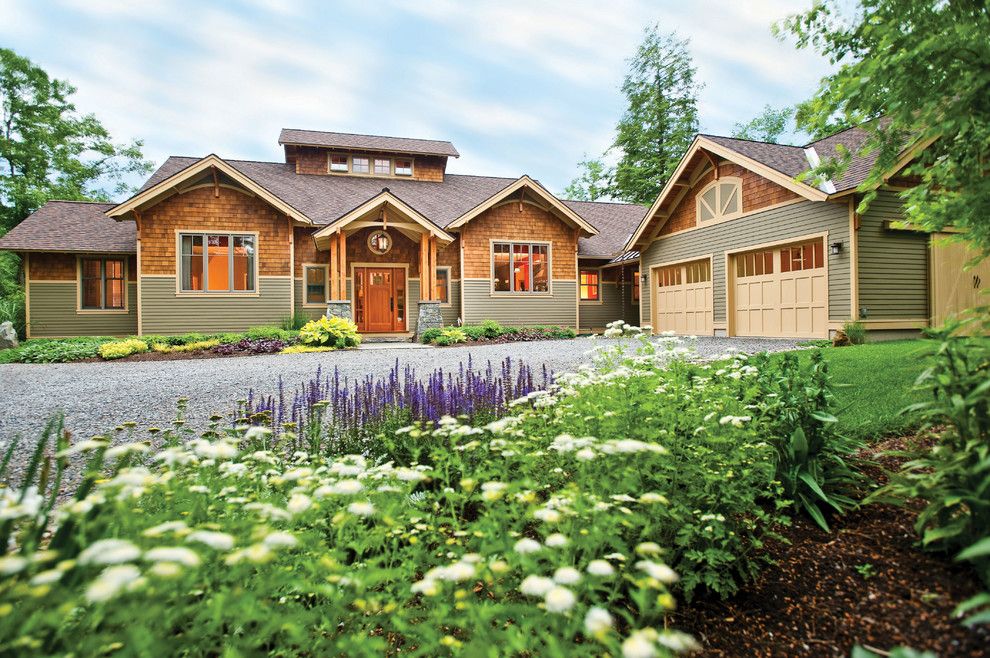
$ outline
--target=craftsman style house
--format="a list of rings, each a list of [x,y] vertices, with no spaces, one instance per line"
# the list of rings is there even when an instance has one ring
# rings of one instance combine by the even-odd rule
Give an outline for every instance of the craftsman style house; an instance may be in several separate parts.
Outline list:
[[[0,239],[0,248],[22,253],[29,336],[114,335],[236,331],[296,316],[344,315],[353,318],[362,334],[412,335],[426,327],[495,320],[508,325],[554,324],[598,331],[613,320],[690,334],[823,338],[855,317],[877,332],[914,332],[970,304],[990,273],[963,272],[961,249],[903,224],[895,191],[904,184],[895,171],[867,214],[855,212],[871,158],[856,156],[842,180],[807,182],[797,177],[842,146],[855,153],[867,134],[858,127],[802,148],[699,135],[653,206],[560,200],[529,176],[512,179],[446,173],[447,161],[459,154],[450,142],[286,129],[280,135],[284,162],[170,157],[132,198],[118,204],[52,201]]]

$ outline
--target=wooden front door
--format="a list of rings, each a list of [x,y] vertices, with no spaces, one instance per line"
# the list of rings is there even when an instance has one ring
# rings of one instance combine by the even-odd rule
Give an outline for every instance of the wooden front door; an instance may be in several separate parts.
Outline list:
[[[405,273],[403,269],[392,267],[357,267],[355,271],[355,299],[356,321],[360,332],[371,333],[406,332],[406,298]]]

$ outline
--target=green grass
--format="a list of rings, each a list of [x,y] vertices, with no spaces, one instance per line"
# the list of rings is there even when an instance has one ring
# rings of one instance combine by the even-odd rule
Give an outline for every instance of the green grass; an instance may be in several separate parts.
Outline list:
[[[899,412],[908,406],[926,399],[926,392],[913,389],[915,381],[931,362],[930,358],[939,345],[938,341],[920,339],[872,343],[824,350],[833,380],[838,386],[836,393],[838,407],[839,427],[844,434],[859,438],[873,438],[909,430],[917,423]],[[799,355],[802,360],[810,359],[810,351]]]

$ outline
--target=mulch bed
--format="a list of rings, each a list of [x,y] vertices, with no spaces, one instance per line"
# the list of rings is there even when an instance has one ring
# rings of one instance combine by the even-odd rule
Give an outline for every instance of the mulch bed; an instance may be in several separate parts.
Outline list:
[[[466,342],[454,344],[446,347],[461,347],[474,345],[497,344],[502,344],[518,342],[527,342],[547,340],[572,340],[574,338],[558,336],[532,331],[521,331],[517,333],[509,333],[493,338],[468,339]]]
[[[703,645],[705,656],[795,657],[800,656],[848,656],[855,644],[886,651],[900,645],[933,651],[942,658],[953,656],[990,656],[990,627],[965,628],[951,613],[957,604],[982,590],[979,581],[968,567],[954,564],[950,558],[920,551],[913,526],[917,512],[884,505],[869,505],[832,521],[832,534],[823,531],[802,516],[783,532],[791,544],[774,543],[768,547],[777,564],[765,569],[759,578],[728,600],[700,599],[684,605],[671,619],[671,626],[693,634]],[[866,457],[902,447],[907,439],[893,439],[875,446]],[[882,469],[870,466],[867,474],[877,481],[885,480]],[[897,463],[887,456],[877,460],[889,470]],[[855,567],[872,564],[872,572],[865,577]]]
[[[110,363],[144,361],[160,361],[183,360],[257,356],[271,353],[234,352],[229,354],[219,354],[209,349],[192,351],[164,353],[151,351],[132,355],[118,359],[108,360],[97,357],[76,360],[72,363]]]

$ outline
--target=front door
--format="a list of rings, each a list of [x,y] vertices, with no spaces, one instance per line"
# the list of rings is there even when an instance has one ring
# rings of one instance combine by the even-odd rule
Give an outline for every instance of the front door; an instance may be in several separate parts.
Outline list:
[[[357,267],[355,271],[356,292],[355,297],[356,319],[359,331],[369,333],[405,332],[406,328],[405,307],[405,273],[403,269],[391,267]]]

